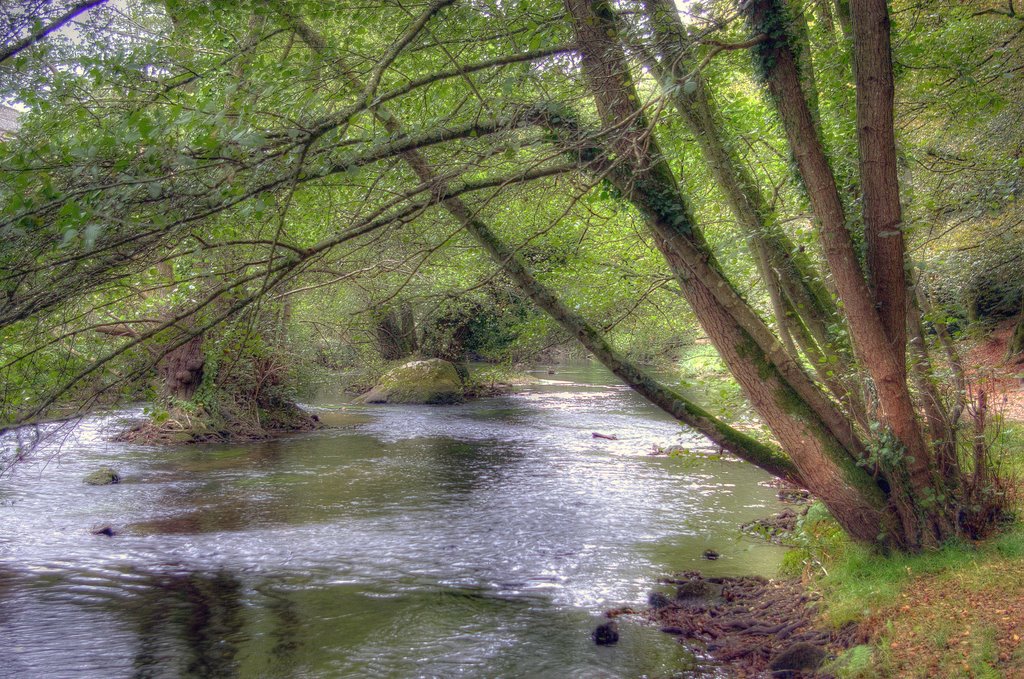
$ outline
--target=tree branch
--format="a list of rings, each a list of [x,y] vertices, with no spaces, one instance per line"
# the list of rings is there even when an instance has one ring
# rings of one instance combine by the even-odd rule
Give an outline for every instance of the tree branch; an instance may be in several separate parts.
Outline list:
[[[0,50],[0,64],[13,57],[34,44],[44,39],[51,33],[59,29],[83,13],[106,2],[106,0],[90,0],[79,3],[66,13],[47,25],[32,33],[22,40]]]

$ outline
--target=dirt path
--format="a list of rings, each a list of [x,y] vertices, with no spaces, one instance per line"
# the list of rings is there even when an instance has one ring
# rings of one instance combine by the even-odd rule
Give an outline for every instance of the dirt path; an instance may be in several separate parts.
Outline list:
[[[962,358],[968,378],[976,387],[980,386],[989,391],[989,403],[1008,420],[1024,421],[1024,360],[1006,360],[1006,351],[1008,342],[1013,330],[1015,319],[1001,324],[986,336],[970,343],[963,352]]]

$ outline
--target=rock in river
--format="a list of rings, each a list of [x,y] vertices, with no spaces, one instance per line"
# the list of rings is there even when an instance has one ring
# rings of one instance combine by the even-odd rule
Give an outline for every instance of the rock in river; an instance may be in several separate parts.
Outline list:
[[[358,398],[356,402],[369,403],[414,404],[449,404],[462,402],[465,398],[463,381],[455,365],[440,359],[427,359],[409,362],[388,372],[373,389]]]
[[[617,623],[613,621],[598,626],[592,634],[595,644],[600,645],[612,645],[618,642],[619,638]]]
[[[89,485],[103,485],[116,484],[120,482],[120,477],[117,471],[109,467],[102,467],[83,477],[83,482]]]

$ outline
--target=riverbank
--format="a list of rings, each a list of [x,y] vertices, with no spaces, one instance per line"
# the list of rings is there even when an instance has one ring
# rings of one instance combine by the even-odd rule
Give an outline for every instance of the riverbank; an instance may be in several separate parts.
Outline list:
[[[853,640],[853,629],[833,630],[818,623],[820,595],[806,590],[797,578],[766,579],[761,577],[706,577],[696,572],[688,572],[662,581],[663,585],[673,585],[677,588],[672,598],[659,593],[652,594],[650,607],[642,616],[665,633],[678,636],[682,642],[692,645],[713,664],[722,667],[731,677],[758,677],[770,672],[798,672],[817,668],[838,649],[848,648]]]
[[[825,622],[833,627],[854,625],[868,642],[845,651],[833,665],[838,678],[895,677],[1024,677],[1024,525],[1016,523],[984,542],[951,545],[940,551],[921,555],[883,558],[854,548],[834,562],[827,575],[816,577],[810,586],[823,595]]]
[[[728,677],[821,676],[851,679],[882,677],[933,677],[1024,678],[1024,522],[1013,522],[985,541],[953,543],[938,551],[915,555],[882,556],[849,542],[819,504],[798,520],[798,529],[784,539],[794,546],[779,577],[770,580],[756,577],[710,578],[692,570],[662,580],[645,610],[619,609],[608,612],[609,618],[632,613],[693,649],[708,665],[720,667]]]
[[[652,599],[652,607],[641,616],[696,648],[731,677],[775,676],[772,665],[801,635],[826,653],[817,675],[853,679],[876,677],[1024,677],[1024,526],[1020,504],[1024,464],[1024,392],[1021,388],[1020,362],[1006,356],[1006,343],[1013,326],[1008,323],[962,347],[972,384],[986,391],[993,408],[987,435],[1002,474],[1018,495],[1009,503],[1018,509],[996,533],[983,540],[952,543],[940,550],[916,555],[882,556],[850,542],[821,504],[814,504],[804,516],[788,512],[743,526],[744,530],[792,547],[779,578],[753,587],[742,579],[717,580],[694,573],[682,573],[688,588],[712,592],[697,605],[685,599]]]

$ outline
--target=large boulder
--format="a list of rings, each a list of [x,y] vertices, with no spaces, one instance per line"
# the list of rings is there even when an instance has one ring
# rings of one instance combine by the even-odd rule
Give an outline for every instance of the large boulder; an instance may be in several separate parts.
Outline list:
[[[369,403],[414,404],[445,404],[460,403],[465,399],[464,384],[459,372],[453,363],[439,359],[428,359],[409,362],[388,372],[373,389],[357,399],[358,402]]]
[[[120,482],[120,476],[117,471],[109,467],[102,467],[83,477],[83,482],[89,485],[105,485],[116,484]]]

